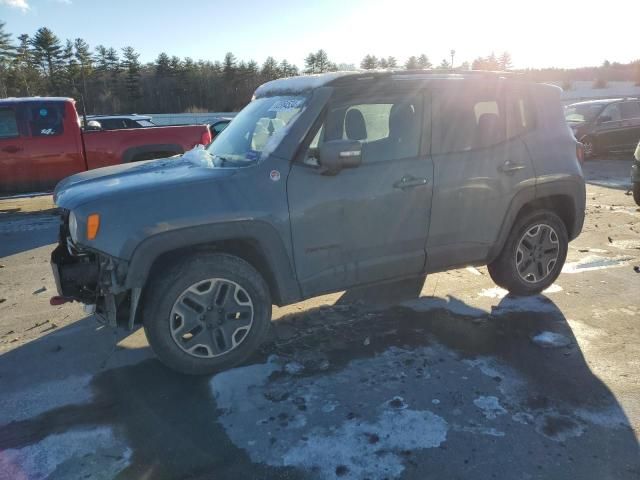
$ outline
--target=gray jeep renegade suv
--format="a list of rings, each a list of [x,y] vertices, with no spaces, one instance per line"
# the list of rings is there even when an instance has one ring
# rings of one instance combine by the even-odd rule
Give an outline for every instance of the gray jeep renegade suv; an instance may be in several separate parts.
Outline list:
[[[153,350],[165,364],[181,372],[199,374],[226,368],[243,360],[259,345],[270,325],[272,304],[284,305],[322,294],[362,285],[411,278],[466,265],[487,265],[493,281],[517,295],[537,294],[552,284],[562,270],[569,242],[580,233],[584,219],[585,189],[577,143],[564,119],[558,88],[494,74],[475,72],[451,74],[424,71],[334,74],[276,80],[259,87],[254,98],[206,150],[192,151],[181,158],[147,161],[89,171],[64,179],[55,190],[55,202],[64,210],[59,245],[52,254],[52,264],[60,296],[96,306],[96,313],[111,325],[143,326]]]

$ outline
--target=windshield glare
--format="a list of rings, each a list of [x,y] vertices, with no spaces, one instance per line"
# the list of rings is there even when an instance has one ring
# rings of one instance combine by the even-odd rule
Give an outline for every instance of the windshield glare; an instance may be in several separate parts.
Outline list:
[[[565,119],[570,122],[587,122],[593,120],[597,115],[603,106],[595,104],[596,105],[577,105],[569,106],[565,108]]]
[[[253,101],[242,110],[225,129],[221,132],[207,149],[209,153],[225,162],[251,162],[259,160],[262,154],[267,154],[274,150],[286,132],[287,128],[303,110],[306,100],[305,96],[276,96],[261,98]]]

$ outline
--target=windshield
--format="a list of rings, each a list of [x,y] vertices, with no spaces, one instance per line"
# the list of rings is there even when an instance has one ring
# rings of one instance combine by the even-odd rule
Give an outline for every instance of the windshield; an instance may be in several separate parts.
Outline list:
[[[573,105],[565,107],[565,119],[569,122],[587,122],[593,120],[598,114],[603,107],[602,105],[598,104],[584,104],[582,105]]]
[[[228,126],[221,132],[207,149],[210,154],[223,162],[253,162],[259,160],[262,155],[272,152],[286,133],[288,128],[303,109],[307,98],[303,96],[275,96],[254,100],[241,111]]]

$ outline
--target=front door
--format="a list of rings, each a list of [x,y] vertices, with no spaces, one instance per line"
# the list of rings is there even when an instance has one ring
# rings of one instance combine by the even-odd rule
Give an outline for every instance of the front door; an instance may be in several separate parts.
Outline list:
[[[615,103],[607,106],[599,116],[597,120],[596,135],[597,146],[601,151],[621,149],[624,141],[624,130],[621,112],[619,103]]]
[[[498,85],[481,86],[477,83],[460,81],[433,92],[433,118],[432,155],[434,166],[434,190],[430,229],[427,249],[429,270],[433,271],[473,263],[482,263],[495,243],[507,211],[516,193],[527,187],[534,191],[535,175],[525,143],[526,136],[533,126],[532,110],[525,90],[512,86],[507,89]]]
[[[431,203],[433,168],[427,145],[421,144],[423,131],[429,128],[424,121],[430,110],[423,94],[414,92],[405,94],[347,95],[335,94],[322,123],[309,147],[292,166],[287,183],[294,255],[297,275],[305,297],[353,286],[423,273],[425,265],[425,244],[428,232]],[[361,141],[363,161],[359,167],[344,170],[333,176],[323,174],[317,163],[317,147],[322,141],[348,139]]]
[[[0,190],[5,191],[10,191],[21,188],[25,180],[25,172],[23,167],[24,161],[24,154],[23,135],[20,131],[20,124],[16,107],[12,105],[0,106]]]

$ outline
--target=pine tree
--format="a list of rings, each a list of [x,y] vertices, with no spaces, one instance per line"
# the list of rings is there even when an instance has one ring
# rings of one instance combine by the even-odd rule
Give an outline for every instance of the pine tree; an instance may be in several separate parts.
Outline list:
[[[270,56],[265,59],[260,73],[265,82],[280,77],[280,70],[278,66],[278,62],[272,57]]]
[[[510,70],[512,67],[512,61],[510,53],[506,51],[501,54],[501,55],[498,60],[498,66],[500,70],[505,71]]]
[[[373,55],[367,54],[362,60],[360,65],[362,69],[368,70],[372,70],[377,68],[378,66],[378,61],[377,57]]]
[[[7,69],[11,60],[12,60],[15,54],[15,48],[12,43],[10,34],[5,31],[5,23],[0,20],[0,95],[7,97]]]
[[[62,64],[62,47],[59,39],[52,31],[45,27],[38,29],[31,42],[34,61],[39,65],[48,81],[50,89],[50,93],[54,94],[58,93],[59,83],[58,73]]]
[[[449,69],[451,68],[451,64],[446,60],[448,59],[443,59],[440,64],[439,63],[438,69]]]
[[[418,57],[417,62],[418,68],[423,69],[428,69],[432,67],[432,65],[428,58],[425,54],[422,54]]]
[[[418,59],[414,56],[410,56],[406,62],[404,67],[408,70],[414,70],[419,68]]]
[[[81,81],[83,98],[86,107],[88,108],[89,97],[87,83],[88,79],[92,72],[93,64],[93,58],[92,58],[89,44],[81,38],[76,38],[74,41],[74,56],[79,66],[80,80]]]
[[[137,104],[142,95],[140,87],[140,77],[141,65],[139,61],[139,55],[130,45],[122,49],[123,60],[122,61],[122,67],[125,72],[125,86],[126,92],[129,102],[129,106],[132,111],[138,111]]]
[[[386,58],[380,58],[380,60],[378,62],[378,67],[381,69],[387,69],[389,68],[388,63]]]
[[[303,72],[310,74],[318,73],[316,70],[316,57],[315,53],[311,52],[313,53],[309,53],[305,59],[305,71]]]
[[[169,75],[171,70],[170,63],[170,58],[165,52],[161,52],[158,56],[155,61],[155,71],[156,75],[161,77]]]
[[[397,60],[395,57],[391,56],[390,56],[386,59],[389,70],[390,69],[398,68],[397,67]]]

